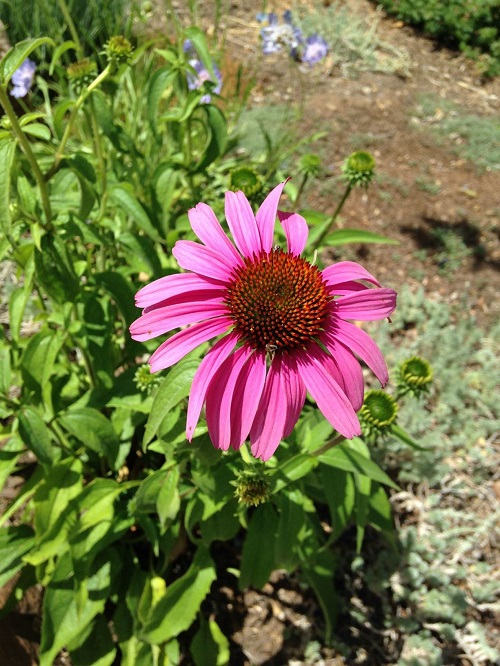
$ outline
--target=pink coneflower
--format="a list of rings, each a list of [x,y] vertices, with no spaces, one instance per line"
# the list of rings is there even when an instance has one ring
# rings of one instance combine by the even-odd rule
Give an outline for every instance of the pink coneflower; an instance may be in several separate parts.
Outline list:
[[[226,219],[234,241],[233,245],[209,206],[201,203],[189,211],[189,219],[194,232],[202,244],[186,240],[178,241],[172,252],[181,268],[189,272],[164,277],[142,288],[136,296],[136,306],[144,308],[142,316],[131,325],[133,339],[144,341],[187,325],[158,347],[150,359],[152,373],[171,366],[199,345],[218,336],[222,336],[203,358],[193,380],[187,415],[187,438],[191,442],[204,403],[209,434],[215,447],[223,450],[238,449],[249,435],[253,455],[266,461],[271,457],[282,439],[291,433],[309,392],[326,418],[341,435],[351,438],[361,433],[356,412],[363,403],[364,381],[357,355],[368,365],[383,385],[388,379],[386,364],[378,347],[365,332],[346,320],[376,320],[388,317],[396,306],[396,292],[381,288],[376,279],[356,262],[340,262],[321,270],[300,256],[306,245],[308,230],[305,219],[298,214],[276,211],[285,182],[281,183],[267,197],[255,216],[243,192],[227,192],[225,204]],[[273,245],[274,228],[277,214],[287,239],[287,251]],[[376,285],[370,288],[359,280]]]

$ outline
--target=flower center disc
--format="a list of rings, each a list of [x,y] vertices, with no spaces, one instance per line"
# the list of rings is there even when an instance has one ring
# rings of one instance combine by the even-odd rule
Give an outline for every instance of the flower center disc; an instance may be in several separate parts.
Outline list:
[[[332,298],[329,294],[320,272],[317,268],[301,258],[274,248],[270,253],[262,252],[256,257],[244,259],[245,265],[235,271],[234,278],[227,290],[226,302],[231,312],[235,325],[235,329],[248,344],[257,349],[264,349],[270,352],[281,350],[288,350],[302,346],[321,331],[328,312],[328,305]]]

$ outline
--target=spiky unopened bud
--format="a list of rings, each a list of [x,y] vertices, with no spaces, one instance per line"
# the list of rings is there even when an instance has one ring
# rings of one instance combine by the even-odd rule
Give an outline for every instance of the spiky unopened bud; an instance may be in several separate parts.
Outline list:
[[[345,161],[342,167],[343,178],[353,186],[362,186],[366,188],[373,178],[375,174],[375,159],[370,153],[363,151],[356,151],[349,156]]]
[[[413,356],[402,363],[399,367],[397,373],[397,387],[398,395],[402,396],[410,393],[416,396],[428,391],[433,379],[433,371],[432,367],[427,360],[417,356]]]
[[[128,63],[131,59],[133,50],[131,44],[128,39],[120,35],[116,35],[111,37],[104,47],[104,52],[107,58],[108,62],[113,68],[117,68],[121,64]]]
[[[95,62],[87,58],[81,60],[68,66],[66,70],[67,75],[73,89],[78,96],[81,93],[83,89],[87,87],[95,79],[97,71],[97,66]]]
[[[321,161],[318,155],[313,153],[308,153],[299,158],[298,168],[301,174],[310,177],[317,177],[320,172]]]
[[[394,398],[387,393],[381,390],[375,389],[367,392],[363,405],[358,413],[359,418],[362,430],[363,437],[367,443],[372,444],[376,443],[378,439],[388,434],[396,420],[398,412],[398,406]]]
[[[134,381],[137,388],[141,391],[149,393],[154,386],[158,383],[158,379],[156,375],[152,374],[150,369],[148,365],[142,365],[138,367],[136,372],[134,376]]]
[[[250,506],[257,506],[262,503],[266,502],[269,498],[269,484],[266,478],[258,472],[250,471],[244,471],[239,474],[237,480],[232,484],[236,486],[235,494],[239,501]]]
[[[232,191],[242,191],[248,199],[262,191],[263,184],[262,179],[258,172],[251,166],[239,166],[230,171],[229,178],[229,189]]]

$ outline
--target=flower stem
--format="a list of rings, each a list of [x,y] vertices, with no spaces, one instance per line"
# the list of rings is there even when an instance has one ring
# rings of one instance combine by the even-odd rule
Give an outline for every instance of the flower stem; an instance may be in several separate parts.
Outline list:
[[[349,182],[343,195],[336,209],[332,215],[329,224],[314,242],[314,249],[318,249],[323,240],[327,236],[335,222],[343,207],[352,190],[353,185]]]
[[[111,71],[110,65],[108,65],[99,75],[80,95],[76,101],[67,124],[58,149],[54,157],[54,161],[51,168],[45,175],[45,181],[49,180],[57,171],[64,156],[64,151],[76,118],[78,112],[81,107],[87,98],[109,75]]]
[[[295,209],[298,209],[301,196],[309,176],[305,173],[297,191],[297,195],[293,204]]]
[[[341,435],[337,435],[321,447],[317,449],[312,451],[311,454],[314,457],[318,457],[340,443],[345,440],[345,437]]]
[[[45,228],[49,229],[51,226],[52,213],[46,183],[33,152],[30,144],[25,134],[20,127],[17,116],[11,104],[4,86],[0,86],[0,103],[9,119],[11,123],[12,130],[15,136],[18,140],[32,170],[33,175],[39,187],[42,204],[45,215]]]

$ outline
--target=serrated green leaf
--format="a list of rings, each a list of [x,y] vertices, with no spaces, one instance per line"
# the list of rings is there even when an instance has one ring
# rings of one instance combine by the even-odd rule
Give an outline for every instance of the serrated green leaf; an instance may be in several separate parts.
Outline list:
[[[256,509],[250,522],[243,547],[242,554],[241,571],[238,585],[241,590],[249,586],[253,586],[261,589],[267,581],[272,571],[276,567],[273,548],[267,546],[275,542],[278,525],[278,516],[272,504],[263,504]]]
[[[10,206],[10,195],[11,173],[16,147],[16,141],[9,139],[0,142],[0,229],[4,235],[10,234],[11,227]]]
[[[216,578],[216,570],[207,548],[198,547],[192,563],[187,572],[168,587],[165,594],[153,608],[140,634],[142,639],[154,644],[161,644],[175,637],[190,627],[196,617],[202,602],[208,593],[213,582]]]
[[[181,400],[189,395],[190,390],[193,378],[199,364],[199,360],[185,359],[172,368],[161,384],[154,398],[149,418],[147,422],[143,440],[143,448],[145,448],[153,439],[157,433],[162,421],[170,410],[178,404]]]
[[[53,40],[47,37],[39,37],[41,38],[27,39],[19,42],[8,51],[0,63],[0,84],[5,85],[9,82],[14,73],[36,48],[44,44],[49,44],[55,46]]]
[[[120,444],[116,433],[113,428],[111,421],[105,417],[102,413],[95,409],[91,408],[82,408],[80,409],[73,409],[59,416],[58,420],[65,430],[66,430],[88,448],[100,455],[106,457],[111,468],[115,469]]]
[[[33,407],[28,405],[21,408],[18,416],[19,422],[19,434],[23,442],[28,449],[32,451],[40,462],[45,464],[50,465],[54,462],[56,455],[56,450],[53,445],[51,439],[50,432],[37,410]]]

